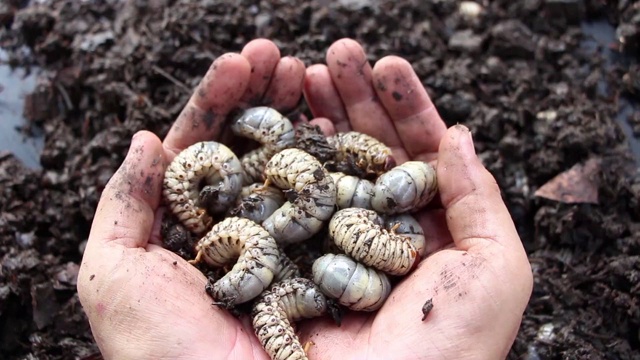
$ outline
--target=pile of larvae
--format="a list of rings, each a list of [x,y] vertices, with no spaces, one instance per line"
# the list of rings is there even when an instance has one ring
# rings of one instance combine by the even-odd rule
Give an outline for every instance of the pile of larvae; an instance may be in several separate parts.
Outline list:
[[[397,165],[388,146],[370,136],[353,130],[325,137],[318,127],[304,124],[295,128],[290,120],[273,108],[260,106],[247,109],[230,119],[236,144],[240,136],[260,146],[238,157],[229,147],[219,142],[207,141],[194,144],[179,153],[166,170],[163,187],[163,200],[178,223],[195,236],[190,263],[222,270],[218,279],[210,281],[206,290],[216,304],[230,310],[244,304],[251,316],[256,335],[272,359],[307,359],[306,352],[294,330],[295,321],[336,313],[346,308],[355,311],[377,311],[390,295],[393,281],[408,274],[424,254],[425,240],[423,229],[411,214],[427,205],[437,193],[436,173],[432,165],[421,161],[410,161]],[[325,252],[313,259],[310,274],[304,274],[284,251],[301,245],[319,234],[324,234]]]

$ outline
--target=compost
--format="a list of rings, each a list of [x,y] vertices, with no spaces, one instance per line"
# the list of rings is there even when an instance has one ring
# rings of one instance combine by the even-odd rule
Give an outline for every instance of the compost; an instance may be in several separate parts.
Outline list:
[[[308,65],[324,62],[325,51],[335,40],[348,36],[362,43],[372,62],[390,53],[409,59],[449,127],[459,122],[471,128],[481,159],[496,177],[528,253],[534,273],[534,290],[509,359],[640,359],[640,181],[637,156],[630,150],[640,127],[640,110],[634,110],[640,88],[640,75],[637,61],[640,42],[640,4],[630,1],[566,0],[480,1],[476,4],[449,0],[233,1],[106,0],[98,1],[55,0],[34,2],[7,0],[0,3],[0,44],[7,53],[9,65],[39,71],[38,86],[25,100],[24,115],[28,123],[18,131],[25,137],[42,132],[45,143],[38,170],[26,167],[11,152],[0,153],[0,351],[3,359],[97,359],[99,354],[75,291],[78,268],[101,190],[124,159],[132,134],[145,128],[163,137],[213,60],[227,51],[240,51],[247,42],[260,36],[274,40],[284,55],[295,55]],[[614,38],[598,43],[584,30],[595,21],[616,29]],[[623,119],[617,116],[623,103],[631,104],[631,111]],[[303,101],[295,111],[311,117]]]

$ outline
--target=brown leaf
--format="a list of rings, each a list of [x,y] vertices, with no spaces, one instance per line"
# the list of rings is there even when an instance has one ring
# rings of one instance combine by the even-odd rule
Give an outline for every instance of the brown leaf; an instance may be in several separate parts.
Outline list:
[[[534,196],[544,198],[564,203],[587,203],[598,204],[598,185],[596,177],[596,172],[600,170],[600,160],[596,158],[592,158],[582,164],[576,164],[570,169],[558,175],[549,181],[535,192]]]

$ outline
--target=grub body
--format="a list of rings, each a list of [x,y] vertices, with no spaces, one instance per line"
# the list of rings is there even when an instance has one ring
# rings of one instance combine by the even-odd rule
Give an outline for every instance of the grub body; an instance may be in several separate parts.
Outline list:
[[[197,255],[195,262],[202,260],[211,267],[222,267],[235,262],[231,270],[213,284],[212,295],[215,300],[229,307],[252,300],[266,289],[281,270],[282,263],[280,250],[275,241],[264,228],[249,219],[234,217],[228,217],[215,225],[196,245]]]
[[[264,181],[264,168],[266,164],[274,154],[286,148],[291,147],[295,144],[295,131],[291,121],[273,108],[263,106],[248,108],[237,118],[233,122],[231,128],[235,135],[251,139],[260,143],[262,146],[247,153],[241,159],[242,166],[245,171],[245,184],[250,184],[256,182]]]
[[[236,216],[250,219],[257,223],[261,224],[265,220],[286,202],[285,196],[280,189],[272,186],[265,186],[259,182],[251,185],[243,187],[243,188],[234,208],[230,209],[229,216]]]
[[[375,176],[379,176],[395,166],[395,162],[390,148],[380,141],[366,134],[354,131],[341,132],[327,138],[328,143],[337,150],[335,157],[336,162],[346,162],[351,163],[359,169],[364,175]]]
[[[437,192],[437,185],[436,172],[434,167],[428,163],[420,161],[409,161],[393,168],[376,179],[373,190],[373,196],[371,202],[373,209],[382,214],[397,214],[407,212],[414,212],[421,209],[425,206],[433,199]]]
[[[285,191],[288,201],[263,222],[263,227],[282,245],[299,242],[308,239],[321,229],[324,222],[330,219],[335,209],[336,191],[334,182],[322,165],[315,157],[299,149],[291,148],[280,151],[266,165],[265,172],[268,182]]]
[[[352,207],[371,209],[371,200],[373,193],[373,183],[369,180],[360,178],[356,176],[350,175],[340,172],[331,172],[330,175],[334,181],[336,188],[336,204],[339,210]]]
[[[179,153],[169,165],[165,173],[163,184],[163,197],[172,213],[181,221],[188,230],[198,235],[205,233],[212,225],[212,213],[223,213],[234,202],[241,190],[243,181],[243,171],[241,163],[234,153],[226,146],[220,143],[212,141],[195,143]],[[203,190],[208,194],[206,206],[200,203],[200,194]]]
[[[373,268],[366,266],[343,254],[326,254],[316,260],[312,266],[313,280],[325,295],[336,300],[341,304],[355,311],[374,311],[379,309],[387,299],[391,291],[391,285],[388,276],[384,273]]]
[[[328,308],[327,299],[317,286],[311,280],[303,278],[294,278],[275,283],[257,299],[252,308],[252,321],[254,330],[260,342],[272,360],[307,360],[308,358],[294,330],[293,323],[302,319],[318,317],[327,313]]]
[[[355,260],[391,275],[405,275],[411,270],[418,257],[418,252],[408,237],[392,233],[380,226],[379,217],[375,211],[357,208],[347,208],[336,212],[329,223],[329,235],[340,249]]]

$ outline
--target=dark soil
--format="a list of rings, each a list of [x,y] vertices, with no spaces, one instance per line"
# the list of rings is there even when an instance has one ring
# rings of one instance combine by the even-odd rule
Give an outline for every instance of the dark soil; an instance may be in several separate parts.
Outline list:
[[[535,275],[535,289],[509,359],[640,359],[640,180],[623,131],[615,119],[621,97],[636,102],[640,85],[636,62],[640,41],[640,5],[631,1],[565,0],[492,1],[478,18],[466,18],[458,13],[458,1],[444,0],[352,1],[240,1],[173,1],[165,0],[103,1],[52,0],[45,6],[17,0],[0,2],[0,40],[15,66],[35,65],[46,70],[36,91],[27,100],[25,115],[30,121],[24,132],[41,127],[46,137],[41,170],[26,169],[11,153],[0,154],[0,354],[3,359],[58,359],[94,357],[98,353],[75,291],[78,266],[99,196],[106,183],[123,159],[133,133],[146,128],[163,137],[212,61],[226,51],[239,51],[245,43],[259,36],[274,39],[284,55],[300,56],[308,65],[323,61],[327,47],[340,37],[352,37],[363,43],[372,61],[392,53],[410,60],[449,126],[460,122],[472,128],[479,154],[497,179],[526,246]],[[535,191],[558,174],[592,158],[599,159],[600,168],[594,180],[598,190],[598,203],[566,204],[534,196]],[[587,40],[580,23],[603,18],[618,28],[621,41],[611,44],[619,55],[611,65],[597,51],[583,45]],[[637,113],[628,118],[637,128],[640,117]]]

